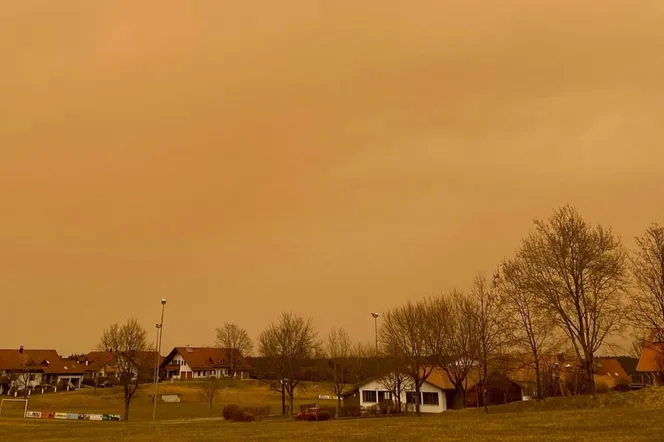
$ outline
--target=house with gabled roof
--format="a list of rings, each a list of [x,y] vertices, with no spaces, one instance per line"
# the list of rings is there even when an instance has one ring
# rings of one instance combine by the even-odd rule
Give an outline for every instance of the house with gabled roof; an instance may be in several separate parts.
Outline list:
[[[64,360],[55,350],[41,349],[25,349],[21,347],[17,349],[0,349],[0,376],[3,380],[3,390],[6,394],[10,389],[34,388],[41,386],[53,386],[57,388],[66,389],[70,387],[79,388],[84,374],[83,367],[74,361]]]
[[[249,378],[250,367],[244,357],[231,349],[208,347],[175,347],[162,361],[161,368],[165,373],[166,379],[183,380],[201,379],[213,376],[217,378],[232,377],[243,379]]]

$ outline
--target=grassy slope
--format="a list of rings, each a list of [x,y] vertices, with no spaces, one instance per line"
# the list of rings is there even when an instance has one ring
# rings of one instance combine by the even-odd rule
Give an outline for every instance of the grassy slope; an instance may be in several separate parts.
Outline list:
[[[46,421],[23,419],[0,419],[0,440],[43,441],[158,441],[173,439],[179,442],[221,440],[441,440],[475,441],[534,440],[660,441],[664,440],[664,388],[619,394],[602,395],[597,401],[583,397],[549,399],[539,404],[535,402],[522,402],[492,407],[489,416],[478,410],[449,411],[439,415],[431,415],[420,418],[404,417],[385,419],[367,419],[312,423],[277,420],[267,420],[251,423],[235,423],[216,420],[181,420],[163,421],[156,424],[144,421],[152,414],[148,395],[151,391],[147,388],[141,391],[133,408],[134,417],[144,422],[112,422]],[[100,391],[96,396],[89,391],[47,396],[31,400],[31,409],[44,409],[93,412],[117,410],[121,405],[121,391]],[[180,404],[160,404],[160,417],[197,417],[208,414],[205,404],[199,403],[193,384],[171,384],[162,386],[161,391],[182,393],[184,402]],[[279,396],[257,383],[241,384],[240,403],[257,405],[268,404],[278,410]],[[327,394],[322,386],[319,391],[312,389],[302,393],[301,400],[309,402],[318,393]],[[224,402],[225,390],[217,405],[218,412]],[[231,397],[238,392],[234,387],[227,395]]]
[[[265,384],[254,381],[236,381],[233,385],[227,384],[219,392],[210,415],[208,404],[201,400],[196,382],[160,383],[159,394],[181,394],[181,402],[174,404],[158,403],[157,419],[176,419],[221,416],[223,406],[227,403],[238,403],[244,406],[270,406],[274,415],[281,412],[280,394],[270,390]],[[123,414],[123,388],[98,389],[95,395],[93,388],[85,388],[74,392],[39,395],[32,396],[29,400],[29,410],[38,411]],[[130,421],[152,420],[151,384],[140,387],[133,399],[130,411]],[[332,394],[323,384],[316,390],[314,386],[305,384],[306,389],[300,389],[296,394],[295,408],[299,411],[298,404],[313,402],[318,394]],[[334,406],[334,401],[319,401],[319,403]]]

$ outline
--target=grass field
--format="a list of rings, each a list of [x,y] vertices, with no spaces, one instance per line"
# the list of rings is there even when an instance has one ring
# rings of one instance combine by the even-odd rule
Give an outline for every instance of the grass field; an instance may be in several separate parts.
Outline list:
[[[158,420],[173,419],[213,417],[221,417],[224,404],[233,403],[248,407],[259,407],[270,406],[273,414],[281,414],[281,396],[268,388],[265,384],[256,381],[246,380],[224,384],[214,402],[211,413],[208,404],[201,399],[195,382],[162,383],[159,387],[159,394],[180,394],[181,402],[172,404],[158,403],[157,416]],[[123,391],[120,387],[106,389],[100,389],[84,388],[76,391],[32,396],[29,400],[29,409],[36,411],[95,413],[124,414]],[[135,393],[130,410],[130,421],[143,421],[152,419],[152,385],[144,385]],[[299,410],[298,404],[313,403],[318,395],[332,394],[324,384],[317,386],[305,383],[296,393],[295,407]],[[335,401],[319,401],[320,404],[335,406]]]
[[[607,441],[664,441],[664,388],[628,393],[603,395],[598,400],[582,397],[550,399],[538,404],[534,402],[520,402],[491,408],[488,416],[478,410],[448,411],[439,415],[346,420],[313,423],[267,419],[251,423],[237,423],[207,418],[207,408],[199,400],[192,385],[176,384],[161,387],[163,392],[180,392],[185,402],[178,404],[160,404],[160,415],[163,420],[156,423],[146,421],[150,415],[149,390],[142,391],[133,407],[136,422],[53,421],[22,419],[0,419],[0,441],[162,441],[170,439],[180,442],[223,440],[382,440],[404,440],[503,441],[507,440],[568,441],[588,440]],[[29,408],[35,410],[47,408],[53,411],[109,412],[121,406],[120,391],[99,391],[97,395],[86,390],[32,399]],[[257,383],[246,383],[240,388],[240,403],[278,407],[278,396]],[[321,386],[320,391],[311,388],[302,394],[301,402],[310,402],[316,394],[327,394]],[[225,399],[233,403],[224,391],[216,406],[215,415],[219,414]]]

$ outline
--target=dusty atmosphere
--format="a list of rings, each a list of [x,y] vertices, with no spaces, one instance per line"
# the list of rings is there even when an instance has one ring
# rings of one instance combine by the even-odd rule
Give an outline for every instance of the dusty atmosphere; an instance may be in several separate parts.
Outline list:
[[[52,347],[63,353],[90,351],[105,326],[135,315],[153,335],[162,297],[168,298],[163,346],[213,344],[215,326],[234,320],[255,336],[266,324],[288,309],[312,317],[322,334],[334,324],[343,325],[355,339],[373,339],[372,311],[382,312],[409,299],[468,286],[477,271],[491,271],[529,231],[534,217],[547,217],[555,207],[570,202],[590,221],[612,226],[628,244],[653,221],[664,222],[664,50],[664,2],[627,0],[378,1],[175,1],[0,0],[0,279],[2,347]]]

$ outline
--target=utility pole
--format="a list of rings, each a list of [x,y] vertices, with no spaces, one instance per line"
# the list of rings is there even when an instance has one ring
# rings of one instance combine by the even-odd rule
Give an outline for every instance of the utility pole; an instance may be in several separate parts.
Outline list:
[[[163,329],[164,311],[166,302],[166,298],[161,298],[161,304],[162,306],[160,323],[156,324],[157,332],[157,349],[156,356],[154,377],[153,396],[153,413],[152,420],[155,421],[156,419],[157,399],[158,389],[158,379],[159,367],[161,360],[161,345],[162,343]]]

